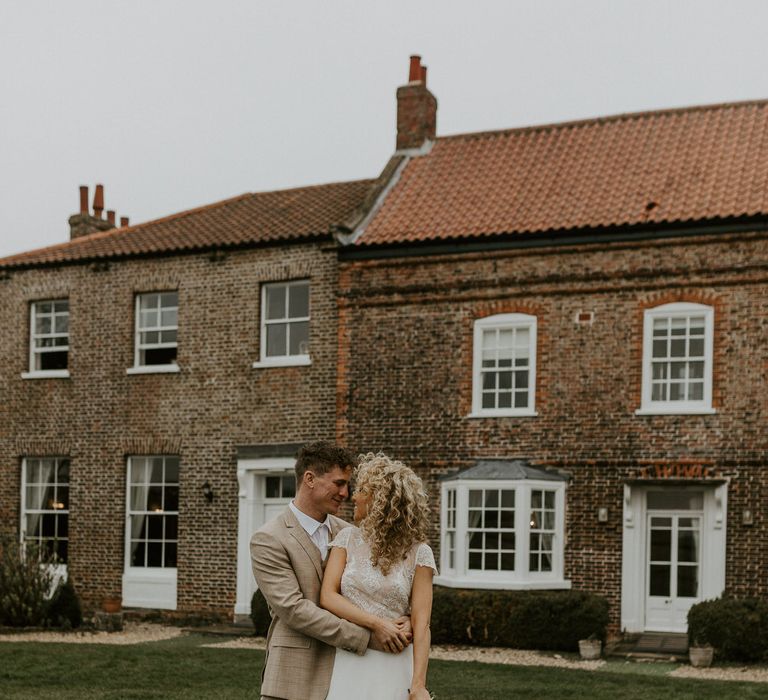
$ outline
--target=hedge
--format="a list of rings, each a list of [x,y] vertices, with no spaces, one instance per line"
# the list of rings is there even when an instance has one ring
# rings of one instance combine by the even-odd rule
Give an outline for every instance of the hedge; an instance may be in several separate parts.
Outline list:
[[[714,648],[716,656],[721,660],[744,661],[759,661],[768,660],[768,601],[751,598],[745,599],[723,598],[700,602],[692,606],[688,614],[688,631],[689,643],[697,646],[709,644]]]
[[[251,611],[250,615],[254,626],[255,635],[265,637],[271,622],[271,617],[267,603],[261,591],[257,589],[252,597],[251,606]]]
[[[432,642],[436,644],[469,644],[483,646],[502,646],[525,649],[577,651],[579,640],[594,637],[604,640],[609,619],[607,599],[587,592],[565,591],[496,591],[455,589],[434,586],[431,624]],[[256,636],[265,636],[271,620],[267,604],[261,592],[257,590],[252,599],[251,614]]]
[[[556,650],[574,651],[578,649],[578,641],[590,637],[605,640],[606,630],[609,620],[608,603],[605,598],[591,593],[578,591],[491,591],[471,589],[454,589],[435,586],[431,627],[433,643],[470,644],[485,646],[501,646],[523,649]]]
[[[43,627],[54,626],[69,629],[80,626],[82,622],[82,613],[79,601],[71,580],[61,584],[51,593],[54,582],[52,565],[56,563],[45,550],[28,542],[24,549],[15,538],[1,538],[0,543],[0,626],[19,627]]]

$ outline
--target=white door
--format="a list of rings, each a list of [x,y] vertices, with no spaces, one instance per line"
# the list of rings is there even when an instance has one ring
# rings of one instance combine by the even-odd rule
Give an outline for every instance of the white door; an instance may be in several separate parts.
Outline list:
[[[647,528],[645,629],[650,631],[683,632],[687,631],[687,613],[691,606],[702,599],[702,553],[703,493],[691,491],[648,492],[647,513]]]
[[[274,460],[267,465],[273,468],[269,472],[241,469],[238,475],[241,484],[238,525],[238,567],[235,615],[250,615],[251,599],[256,589],[256,584],[251,570],[250,551],[250,540],[253,533],[268,521],[281,513],[295,495],[295,478],[292,470],[275,468]],[[255,465],[263,469],[263,465],[259,462]],[[292,465],[293,460],[286,460]]]
[[[295,474],[291,473],[262,476],[257,474],[256,478],[264,483],[257,484],[256,490],[257,496],[253,521],[254,531],[282,512],[295,495]],[[262,498],[258,498],[258,494],[263,494]]]

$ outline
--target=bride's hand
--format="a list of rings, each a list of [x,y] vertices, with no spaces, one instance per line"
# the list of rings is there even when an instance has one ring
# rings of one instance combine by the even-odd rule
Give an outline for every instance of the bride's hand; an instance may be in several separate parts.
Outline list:
[[[426,688],[422,687],[423,688],[417,688],[409,691],[409,700],[431,700],[432,696]]]
[[[413,632],[411,620],[410,616],[405,615],[398,618],[395,621],[403,632],[405,633],[409,643],[413,641]]]
[[[396,621],[379,617],[372,630],[372,633],[379,644],[387,651],[393,653],[400,653],[409,643],[407,635],[398,624]]]

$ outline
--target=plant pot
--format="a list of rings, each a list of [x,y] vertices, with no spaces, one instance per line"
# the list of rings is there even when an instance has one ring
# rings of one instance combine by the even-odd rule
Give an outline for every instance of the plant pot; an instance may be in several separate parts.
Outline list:
[[[121,610],[122,599],[118,596],[105,598],[102,602],[102,608],[104,612],[109,613],[119,613]]]
[[[602,642],[598,639],[593,640],[591,639],[579,640],[579,650],[581,658],[585,660],[595,660],[601,657]]]
[[[702,646],[698,647],[689,647],[689,659],[692,666],[699,668],[706,668],[711,666],[713,659],[714,648],[710,646]]]

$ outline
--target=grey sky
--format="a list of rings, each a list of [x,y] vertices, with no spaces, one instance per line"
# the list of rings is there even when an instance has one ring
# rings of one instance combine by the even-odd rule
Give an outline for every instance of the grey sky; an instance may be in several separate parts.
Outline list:
[[[78,209],[78,184],[104,183],[106,206],[136,223],[246,192],[376,176],[394,147],[395,88],[406,81],[409,54],[420,53],[429,69],[429,85],[438,99],[438,135],[504,128],[641,110],[768,97],[768,3],[763,0],[514,0],[500,1],[238,0],[77,0],[38,2],[3,0],[0,4],[0,256],[68,240],[67,217]]]

